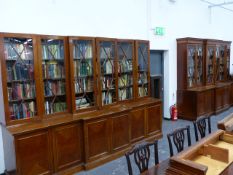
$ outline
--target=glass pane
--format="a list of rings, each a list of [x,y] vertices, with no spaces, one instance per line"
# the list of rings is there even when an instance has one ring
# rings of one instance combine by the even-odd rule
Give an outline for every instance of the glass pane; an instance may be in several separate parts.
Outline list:
[[[148,62],[148,44],[144,43],[140,43],[138,49],[138,96],[140,97],[147,96],[148,94]]]
[[[30,118],[37,115],[36,102],[35,86],[34,73],[34,65],[33,44],[31,38],[4,38],[4,50],[7,72],[7,86],[10,116],[11,120],[14,120]]]
[[[225,80],[224,79],[224,46],[217,46],[216,49],[216,80],[219,81]]]
[[[125,42],[120,42],[122,43],[118,43],[117,50],[118,48],[118,98],[121,102],[121,100],[132,99],[133,95],[133,57],[132,59],[133,53],[133,46],[131,43]]]
[[[206,80],[208,84],[212,84],[214,81],[214,66],[213,68],[214,62],[214,47],[208,47],[207,54],[206,70]]]
[[[114,42],[106,41],[102,41],[104,42],[100,42],[100,53],[99,51],[101,75],[100,76],[101,80],[102,92],[102,104],[104,105],[114,103],[116,100],[115,78],[114,71],[115,73],[114,66],[114,60],[115,56],[114,47]]]
[[[52,114],[58,112],[62,112],[66,110],[67,109],[66,98],[65,74],[64,53],[64,45],[63,40],[43,39],[41,40],[42,46],[42,66],[43,72],[45,103],[44,105],[45,109],[45,113],[48,114]]]
[[[95,102],[94,90],[93,67],[93,57],[92,53],[93,53],[92,41],[79,40],[75,40],[74,42],[73,40],[73,56],[75,85],[76,109],[86,108],[90,106],[94,106]]]
[[[202,85],[203,81],[203,49],[201,45],[197,47],[197,77],[196,82],[197,80],[197,85]]]
[[[187,79],[188,87],[191,87],[195,85],[196,84],[195,81],[195,46],[188,46],[188,53],[187,68],[187,75],[188,75]]]

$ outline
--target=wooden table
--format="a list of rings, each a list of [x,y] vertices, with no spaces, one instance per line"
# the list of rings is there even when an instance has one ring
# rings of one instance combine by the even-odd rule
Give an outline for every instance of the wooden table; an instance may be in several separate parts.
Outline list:
[[[157,165],[152,167],[145,172],[140,175],[164,175],[166,174],[166,170],[169,166],[170,162],[170,159],[167,159],[163,161]]]
[[[221,175],[233,175],[233,162],[220,174]]]
[[[170,162],[170,159],[167,159],[161,162],[161,163],[157,165],[152,167],[145,172],[140,175],[166,175],[166,170],[169,166]],[[233,162],[220,174],[221,175],[233,175]]]

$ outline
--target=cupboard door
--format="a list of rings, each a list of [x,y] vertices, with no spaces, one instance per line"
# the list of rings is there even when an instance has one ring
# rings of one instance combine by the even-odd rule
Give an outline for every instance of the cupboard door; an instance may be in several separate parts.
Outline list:
[[[224,81],[224,75],[225,77],[224,72],[225,74],[224,69],[225,69],[224,64],[225,64],[224,57],[224,52],[225,50],[224,45],[217,45],[216,48],[216,80],[217,82]]]
[[[108,120],[106,119],[101,119],[103,120],[91,121],[84,124],[85,130],[85,143],[86,157],[87,161],[91,159],[97,159],[109,153],[110,151],[110,138],[109,140],[110,133],[108,128],[109,124]]]
[[[36,95],[39,91],[36,85],[38,84],[38,80],[37,76],[38,74],[36,54],[36,46],[35,37],[31,35],[16,35],[14,38],[10,33],[8,38],[7,34],[1,39],[0,48],[2,55],[2,75],[4,100],[5,102],[6,122],[18,123],[23,120],[29,120],[39,115],[38,110],[38,104],[39,100]]]
[[[232,82],[230,91],[231,95],[231,104],[233,104],[233,84]]]
[[[204,91],[197,93],[197,115],[200,116],[205,114],[206,112],[206,108],[205,104],[206,98],[205,100],[206,96],[206,92]]]
[[[122,148],[128,145],[129,145],[130,141],[130,125],[129,116],[127,115],[121,115],[112,118],[112,140],[113,150],[117,150]]]
[[[137,79],[137,90],[138,88],[136,95],[137,93],[137,97],[140,97],[149,96],[150,91],[149,87],[150,89],[149,68],[149,43],[147,42],[140,41],[136,41],[136,61]]]
[[[216,111],[222,108],[223,104],[223,99],[222,101],[223,97],[224,94],[223,93],[223,88],[216,88],[215,93],[215,109]]]
[[[131,115],[130,119],[131,125],[131,140],[132,142],[140,140],[144,138],[146,134],[145,129],[146,129],[145,126],[146,125],[145,118],[145,108],[141,108],[143,109],[136,109],[131,111]]]
[[[83,145],[81,124],[72,124],[64,126],[58,127],[53,130],[53,136],[54,154],[54,158],[55,170],[56,172],[61,170],[72,166],[77,165],[82,162]]]
[[[161,119],[162,121],[162,116],[161,111],[162,113],[161,104],[159,104],[157,105],[151,106],[147,108],[147,116],[148,133],[146,134],[150,135],[154,135],[157,132],[161,132],[162,130],[162,123]]]
[[[196,64],[195,66],[196,62],[195,60],[196,54],[196,45],[188,45],[187,48],[187,53],[188,51],[187,56],[187,82],[188,88],[190,88],[196,86],[196,79],[195,72]]]
[[[102,40],[97,40],[97,56],[99,63],[98,68],[99,66],[100,80],[100,87],[101,91],[100,92],[101,98],[101,102],[102,106],[114,103],[117,101],[116,92],[116,66],[115,61],[116,63],[116,45],[115,40],[107,39],[100,39]]]
[[[224,89],[223,102],[223,106],[226,107],[230,105],[230,86],[225,86]]]
[[[95,42],[94,38],[78,37],[72,37],[74,38],[70,38],[70,65],[71,69],[70,69],[72,80],[72,86],[73,106],[74,111],[79,110],[90,108],[94,106],[96,106],[96,99],[97,101],[96,95],[97,93],[95,92],[97,88],[96,85],[97,80],[96,79],[96,68],[95,47]]]
[[[42,131],[40,132],[32,133],[25,135],[20,136],[15,138],[16,153],[17,169],[18,174],[23,175],[27,175],[52,174],[52,162],[50,145],[49,140],[49,135],[47,131]]]
[[[205,113],[210,113],[214,112],[214,90],[207,90],[209,91],[205,91],[205,106],[204,104],[205,108]]]
[[[123,41],[123,40],[117,42],[117,51],[118,73],[118,100],[121,101],[125,100],[129,100],[133,98],[133,72],[134,52],[134,45],[132,41]]]
[[[44,96],[42,100],[44,113],[47,115],[58,113],[63,113],[69,111],[70,105],[68,105],[69,100],[70,96],[69,85],[68,67],[67,50],[67,43],[64,37],[45,36],[41,36],[38,46],[39,50],[39,57],[41,66],[40,70],[43,83],[41,85],[42,92]]]

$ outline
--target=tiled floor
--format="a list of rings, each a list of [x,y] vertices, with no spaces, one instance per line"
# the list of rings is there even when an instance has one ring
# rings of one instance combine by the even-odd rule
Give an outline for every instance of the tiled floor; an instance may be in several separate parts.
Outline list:
[[[166,136],[166,134],[170,132],[179,127],[184,127],[182,126],[190,125],[191,128],[192,144],[195,143],[194,132],[194,130],[192,122],[188,121],[182,120],[175,121],[163,120],[163,134],[164,134],[163,138],[159,140],[158,146],[159,150],[159,160],[161,161],[167,159],[169,156],[169,148]],[[98,167],[89,171],[85,171],[75,174],[78,175],[127,175],[128,173],[126,161],[125,157],[124,156]],[[229,114],[233,112],[233,108],[230,108],[230,109],[224,112],[219,114],[220,115],[212,116],[211,119],[212,131],[218,130],[217,129],[217,121],[218,121],[224,118]],[[135,174],[139,174],[136,168],[133,168],[135,172]],[[151,158],[151,165],[153,161],[153,155]]]

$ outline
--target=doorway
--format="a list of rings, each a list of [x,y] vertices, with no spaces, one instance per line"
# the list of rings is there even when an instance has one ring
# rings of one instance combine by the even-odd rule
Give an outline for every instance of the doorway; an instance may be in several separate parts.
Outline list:
[[[164,51],[152,50],[150,52],[150,70],[151,88],[151,96],[155,98],[160,98],[162,101],[162,109],[164,109],[164,59],[163,54],[164,56]]]

